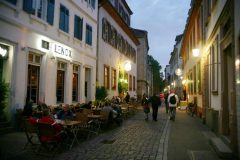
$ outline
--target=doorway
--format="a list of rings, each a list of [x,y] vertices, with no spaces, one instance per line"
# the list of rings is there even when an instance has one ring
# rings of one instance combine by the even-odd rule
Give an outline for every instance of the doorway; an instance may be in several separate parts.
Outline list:
[[[234,87],[233,89],[234,79],[234,59],[231,45],[229,45],[223,52],[223,102],[222,107],[223,105],[222,112],[222,132],[224,136],[230,137],[231,133],[230,124],[230,120],[234,117],[232,117],[233,99]]]

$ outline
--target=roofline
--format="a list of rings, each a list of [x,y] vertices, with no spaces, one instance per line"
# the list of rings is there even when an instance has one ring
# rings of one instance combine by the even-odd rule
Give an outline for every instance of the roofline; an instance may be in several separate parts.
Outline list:
[[[122,2],[125,6],[128,11],[129,11],[130,15],[134,14],[133,13],[125,0],[122,0]]]
[[[103,7],[105,10],[116,22],[123,30],[135,44],[137,47],[140,43],[135,35],[131,29],[122,18],[116,10],[108,0],[99,0],[99,2],[100,6],[98,7]]]

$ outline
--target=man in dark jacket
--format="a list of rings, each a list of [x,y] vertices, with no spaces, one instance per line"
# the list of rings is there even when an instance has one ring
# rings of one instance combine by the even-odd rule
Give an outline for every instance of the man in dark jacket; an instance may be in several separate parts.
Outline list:
[[[154,93],[152,97],[151,96],[150,101],[152,105],[152,116],[154,121],[157,121],[158,107],[160,104],[161,106],[161,102],[159,97],[157,97],[155,93]]]

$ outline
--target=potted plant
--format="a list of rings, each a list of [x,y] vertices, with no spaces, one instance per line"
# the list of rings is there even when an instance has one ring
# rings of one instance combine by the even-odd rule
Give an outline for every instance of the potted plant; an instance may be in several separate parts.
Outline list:
[[[6,116],[4,112],[5,107],[7,106],[7,102],[6,102],[8,95],[9,88],[8,84],[4,81],[1,80],[0,83],[0,120],[1,122],[6,120]]]
[[[103,87],[96,87],[96,96],[95,94],[96,100],[103,101],[107,96],[108,95],[107,92],[106,88],[102,86]]]

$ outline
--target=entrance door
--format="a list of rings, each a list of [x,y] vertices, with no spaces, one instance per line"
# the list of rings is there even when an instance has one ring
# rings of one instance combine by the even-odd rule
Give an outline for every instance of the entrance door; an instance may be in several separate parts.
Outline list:
[[[89,68],[85,68],[85,97],[87,102],[91,100],[91,69]]]
[[[34,102],[32,103],[37,103],[39,95],[39,80],[40,70],[40,66],[30,65],[28,65],[28,77],[27,94],[27,101],[31,100]]]
[[[231,45],[230,45],[224,50],[223,59],[223,75],[224,73],[223,80],[223,115],[222,119],[223,123],[222,129],[223,127],[223,134],[226,136],[230,136],[231,132],[230,127],[230,119],[234,118],[232,117],[231,116],[232,111],[233,103],[232,105],[233,95],[234,97],[233,93],[234,89],[233,90],[234,74],[234,70],[233,66],[234,62],[233,56],[231,48]]]
[[[57,89],[56,93],[57,99],[57,103],[63,103],[64,101],[64,86],[65,72],[61,70],[58,70],[57,73]]]

